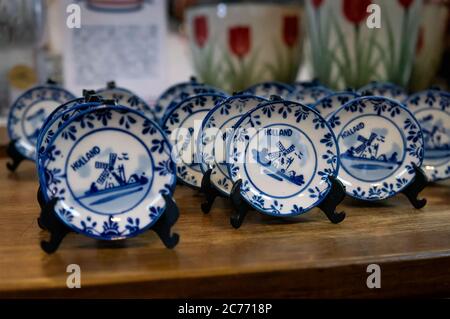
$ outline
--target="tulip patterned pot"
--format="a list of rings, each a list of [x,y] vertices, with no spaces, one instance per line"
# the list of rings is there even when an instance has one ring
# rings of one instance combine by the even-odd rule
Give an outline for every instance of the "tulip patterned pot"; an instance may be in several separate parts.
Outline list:
[[[450,18],[449,2],[446,0],[425,0],[424,4],[422,21],[419,30],[418,38],[415,52],[415,56],[413,70],[410,85],[411,90],[416,91],[425,89],[430,86],[438,70],[442,57],[446,41],[445,37],[448,22]]]
[[[335,89],[342,89],[348,87],[358,88],[373,80],[388,81],[403,86],[408,84],[413,64],[414,54],[421,15],[422,5],[422,0],[306,0],[306,6],[313,72],[315,77],[319,79],[323,84]],[[372,23],[376,22],[371,14],[374,7],[368,7],[373,4],[379,5],[381,28],[374,28]]]
[[[288,83],[294,82],[301,61],[302,37],[302,9],[300,5],[274,4],[264,3],[239,3],[196,6],[189,8],[187,15],[187,29],[195,70],[201,81],[224,89],[230,92],[241,91],[256,83],[264,81],[278,81]]]

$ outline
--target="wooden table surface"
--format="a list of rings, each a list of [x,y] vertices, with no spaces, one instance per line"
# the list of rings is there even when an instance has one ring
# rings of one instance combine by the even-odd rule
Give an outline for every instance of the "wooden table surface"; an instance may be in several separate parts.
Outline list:
[[[178,187],[175,196],[181,215],[174,229],[181,237],[179,245],[173,250],[166,249],[152,230],[136,238],[109,245],[74,233],[67,236],[56,253],[48,255],[41,251],[39,243],[49,235],[38,228],[36,220],[39,210],[36,199],[37,180],[33,162],[24,163],[15,174],[6,172],[4,158],[0,161],[0,297],[247,297],[326,297],[450,296],[450,184],[432,185],[421,194],[428,199],[428,205],[421,210],[413,209],[403,196],[371,205],[347,199],[338,208],[346,211],[347,217],[340,225],[331,224],[319,210],[315,209],[301,217],[285,220],[268,217],[255,212],[250,213],[240,229],[234,229],[229,225],[230,207],[226,200],[219,198],[209,215],[202,214],[199,208],[203,196],[186,187]],[[367,289],[367,264],[376,263],[381,266],[381,289]],[[66,284],[67,274],[66,267],[70,264],[78,264],[81,268],[81,289],[67,289]]]

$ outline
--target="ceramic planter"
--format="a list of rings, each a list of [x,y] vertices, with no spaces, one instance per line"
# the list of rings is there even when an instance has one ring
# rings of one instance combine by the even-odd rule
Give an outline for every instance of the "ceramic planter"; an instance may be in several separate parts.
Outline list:
[[[444,0],[427,0],[424,4],[422,20],[420,25],[415,53],[415,57],[412,75],[410,83],[410,88],[415,91],[425,89],[431,85],[441,62],[445,41],[445,33],[447,25],[447,20],[449,16],[449,2]]]
[[[422,0],[307,0],[306,7],[313,73],[323,84],[336,89],[342,89],[348,87],[360,87],[374,80],[391,82],[403,86],[407,84],[410,77],[413,61],[422,6]],[[369,15],[366,8],[372,4],[378,4],[381,9],[381,28],[369,29],[366,22]]]
[[[302,11],[300,5],[262,4],[254,3],[222,4],[197,6],[189,9],[187,15],[187,32],[191,49],[194,68],[200,81],[222,88],[230,92],[243,90],[253,84],[265,81],[277,81],[290,83],[295,80],[300,63],[302,42]]]

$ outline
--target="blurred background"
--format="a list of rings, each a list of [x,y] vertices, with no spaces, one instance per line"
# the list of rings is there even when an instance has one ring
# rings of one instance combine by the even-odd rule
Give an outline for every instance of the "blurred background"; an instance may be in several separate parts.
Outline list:
[[[107,81],[115,80],[118,85],[131,89],[149,102],[154,101],[165,88],[177,82],[186,81],[194,73],[199,80],[232,92],[261,81],[274,80],[288,83],[316,78],[331,89],[358,88],[373,80],[393,82],[414,91],[437,85],[447,89],[449,85],[450,38],[449,2],[445,0],[332,0],[278,1],[122,0],[0,0],[0,125],[5,125],[9,106],[16,96],[31,86],[44,82],[48,77],[56,80],[78,96],[82,89],[97,89],[105,86]],[[378,4],[381,9],[381,28],[370,29],[367,21],[371,21],[366,9],[369,4]]]

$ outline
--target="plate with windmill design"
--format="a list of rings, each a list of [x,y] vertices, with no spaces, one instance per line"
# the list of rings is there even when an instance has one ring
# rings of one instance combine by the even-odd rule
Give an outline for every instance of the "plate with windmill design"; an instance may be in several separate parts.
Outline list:
[[[327,118],[335,111],[343,105],[351,100],[360,96],[359,94],[354,92],[348,91],[344,91],[340,92],[336,92],[326,96],[320,99],[315,103],[311,107],[313,108],[325,118]]]
[[[115,86],[115,82],[110,82],[112,83],[108,83],[107,87],[97,90],[96,94],[100,96],[106,100],[113,100],[119,105],[125,106],[142,112],[146,116],[153,120],[157,119],[155,112],[145,101],[134,93],[129,90],[125,88]]]
[[[287,98],[293,91],[293,87],[289,85],[279,82],[273,81],[264,82],[255,84],[244,90],[241,94],[247,94],[260,96],[265,98],[269,98],[273,95],[279,96],[283,98]]]
[[[213,108],[207,115],[203,121],[199,135],[197,139],[197,147],[200,159],[200,167],[203,174],[211,168],[211,175],[210,180],[213,186],[223,194],[228,197],[231,191],[232,183],[231,179],[228,173],[228,169],[226,161],[226,148],[227,140],[231,134],[234,126],[243,114],[247,113],[260,104],[268,101],[267,99],[257,96],[244,94],[246,95],[235,95],[227,99]]]
[[[338,177],[345,186],[348,195],[362,200],[379,200],[389,198],[401,191],[412,182],[415,176],[414,166],[420,167],[422,163],[424,142],[420,126],[414,115],[400,103],[394,100],[378,96],[366,96],[354,99],[345,104],[332,115],[328,121],[336,136],[339,144],[341,168]]]
[[[157,124],[139,112],[122,106],[106,106],[102,108],[93,108],[79,114],[60,128],[53,137],[47,148],[47,159],[44,166],[38,171],[40,183],[46,202],[56,198],[55,213],[61,221],[75,231],[90,237],[105,240],[116,240],[135,236],[153,225],[165,210],[164,194],[171,194],[176,182],[175,165],[171,158],[171,148],[169,142]]]
[[[381,96],[393,99],[402,102],[408,97],[407,91],[402,87],[389,82],[378,82],[374,81],[358,89],[358,92],[363,95],[369,93],[374,96]]]
[[[313,86],[297,89],[290,94],[287,98],[289,100],[300,103],[310,106],[317,102],[319,100],[333,93],[333,91],[325,87],[319,85],[317,86]]]
[[[437,90],[426,90],[415,94],[409,97],[404,103],[408,109],[412,112],[419,122],[421,126],[424,137],[425,144],[424,155],[424,159],[422,167],[429,180],[434,181],[450,178],[450,93]]]
[[[200,166],[200,161],[197,154],[197,137],[204,119],[210,110],[227,98],[219,94],[208,93],[193,96],[186,99],[173,108],[162,120],[162,127],[167,135],[172,144],[177,168],[176,172],[179,181],[194,188],[200,188],[203,175]]]
[[[18,97],[11,107],[8,119],[7,127],[10,140],[15,141],[15,145],[18,151],[26,158],[34,161],[36,158],[36,143],[41,128],[49,114],[60,105],[68,101],[75,99],[74,95],[68,91],[56,85],[49,85],[38,86],[31,88]]]
[[[293,216],[301,214],[318,205],[325,197],[331,189],[330,176],[337,176],[339,165],[337,158],[338,150],[337,142],[331,129],[324,118],[312,109],[302,104],[290,101],[280,100],[261,104],[243,116],[235,125],[235,129],[227,147],[227,154],[229,174],[233,182],[242,181],[240,192],[242,197],[253,207],[264,214],[279,216]]]

